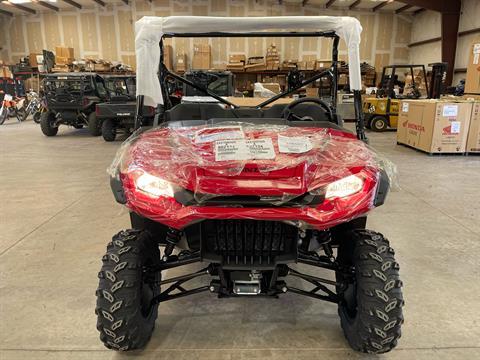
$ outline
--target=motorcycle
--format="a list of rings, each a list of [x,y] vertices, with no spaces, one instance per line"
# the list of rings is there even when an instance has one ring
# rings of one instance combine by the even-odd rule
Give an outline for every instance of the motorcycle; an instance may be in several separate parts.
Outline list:
[[[14,98],[10,94],[5,94],[2,103],[0,110],[0,126],[4,123],[7,118],[15,116],[19,122],[24,121],[24,115],[25,109],[24,107],[26,98]]]
[[[39,96],[35,91],[31,90],[30,91],[27,95],[28,104],[26,106],[25,111],[23,115],[23,121],[25,121],[30,114],[34,114],[33,119],[36,123],[40,123],[40,118],[42,105],[41,100]]]

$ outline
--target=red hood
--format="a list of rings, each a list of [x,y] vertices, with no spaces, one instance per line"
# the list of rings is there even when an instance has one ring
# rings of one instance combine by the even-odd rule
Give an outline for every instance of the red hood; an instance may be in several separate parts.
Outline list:
[[[166,180],[177,186],[199,194],[228,195],[258,195],[267,196],[300,195],[367,168],[377,172],[374,153],[363,143],[350,133],[332,129],[320,128],[277,126],[247,126],[242,128],[244,139],[271,139],[274,151],[274,159],[255,159],[216,161],[215,141],[198,142],[199,132],[212,131],[229,131],[219,125],[214,128],[197,127],[179,128],[159,128],[144,133],[134,139],[122,156],[120,168],[122,174],[138,171],[145,171],[153,175]],[[302,153],[290,153],[280,152],[278,140],[279,136],[306,139],[311,143],[312,149]]]

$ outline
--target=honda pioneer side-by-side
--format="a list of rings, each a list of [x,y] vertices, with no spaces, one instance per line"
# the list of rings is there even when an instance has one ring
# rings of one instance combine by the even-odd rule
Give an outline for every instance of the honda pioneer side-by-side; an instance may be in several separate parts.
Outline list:
[[[104,75],[105,86],[108,93],[108,101],[96,105],[96,116],[102,124],[102,135],[105,141],[114,141],[118,133],[122,131],[128,135],[131,133],[134,127],[136,110],[135,81],[135,75]],[[142,112],[144,120],[143,123],[145,125],[153,123],[154,107],[144,107]]]
[[[356,18],[323,16],[307,17],[230,18],[176,17],[143,17],[136,25],[137,77],[137,102],[136,133],[123,144],[109,169],[111,187],[116,201],[130,210],[131,229],[119,231],[108,245],[99,274],[96,309],[99,337],[107,348],[123,351],[145,347],[154,331],[160,303],[204,292],[223,298],[247,296],[260,296],[274,298],[304,296],[337,304],[341,327],[350,346],[359,352],[382,353],[394,349],[401,334],[403,300],[398,266],[388,240],[381,233],[366,229],[367,213],[383,204],[395,176],[395,167],[366,144],[360,94],[361,86],[359,51],[361,27]],[[286,91],[262,102],[255,107],[240,107],[202,86],[169,71],[163,63],[163,42],[170,37],[323,37],[332,41],[332,66],[305,79]],[[356,116],[356,134],[346,130],[336,111],[338,48],[340,36],[345,39],[349,53],[350,85],[354,92]],[[172,106],[166,90],[169,79],[184,82],[220,103],[185,103]],[[287,104],[275,102],[326,76],[331,80],[330,99],[301,98]],[[147,130],[141,127],[143,105],[163,107],[159,126]],[[185,266],[186,274],[172,277],[168,270]],[[195,263],[202,269],[188,272],[188,265]]]
[[[91,135],[98,136],[101,134],[101,123],[97,118],[95,112],[95,105],[106,100],[107,92],[105,88],[104,81],[98,74],[92,73],[60,73],[48,74],[44,80],[44,92],[47,108],[48,110],[41,115],[40,123],[43,134],[47,136],[55,136],[58,132],[59,125],[67,125],[72,126],[77,129],[87,126]]]

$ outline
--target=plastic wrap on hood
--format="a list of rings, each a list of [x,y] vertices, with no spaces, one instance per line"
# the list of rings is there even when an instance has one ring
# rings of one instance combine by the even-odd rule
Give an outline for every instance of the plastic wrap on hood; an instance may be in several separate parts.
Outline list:
[[[193,222],[205,219],[256,219],[295,222],[305,227],[326,228],[362,215],[374,207],[382,204],[389,188],[396,183],[395,166],[351,133],[333,128],[309,127],[264,124],[260,125],[236,122],[226,122],[212,125],[177,127],[161,127],[133,135],[120,148],[109,170],[110,175],[122,181],[128,208],[146,217],[176,228],[182,228]]]

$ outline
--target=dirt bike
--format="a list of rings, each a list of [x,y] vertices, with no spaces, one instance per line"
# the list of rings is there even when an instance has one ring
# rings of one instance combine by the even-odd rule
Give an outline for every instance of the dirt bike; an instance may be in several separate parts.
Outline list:
[[[26,98],[13,98],[10,94],[5,94],[0,111],[0,126],[4,123],[7,118],[11,117],[16,116],[17,120],[20,122],[24,120],[24,114],[25,110],[24,105]]]

